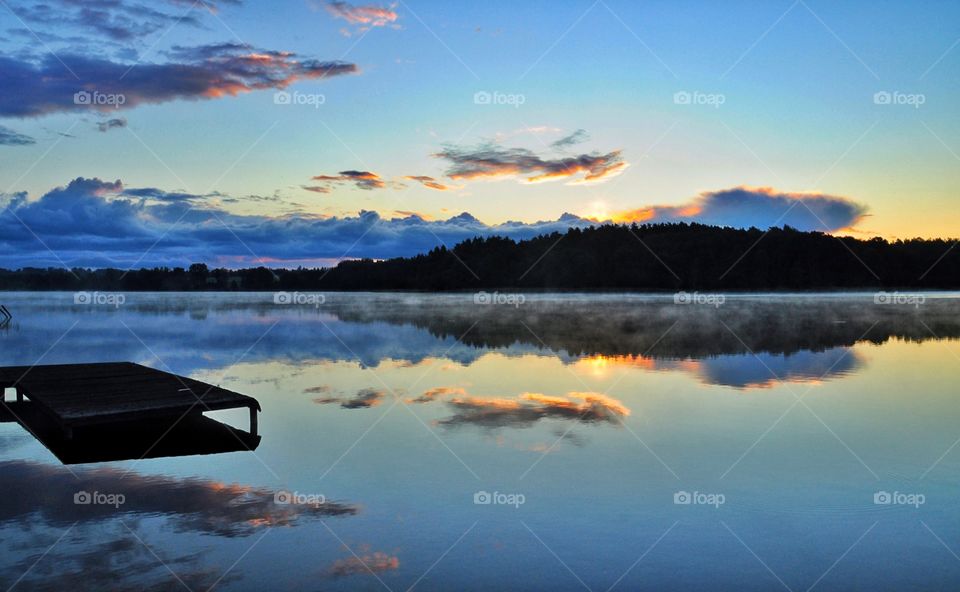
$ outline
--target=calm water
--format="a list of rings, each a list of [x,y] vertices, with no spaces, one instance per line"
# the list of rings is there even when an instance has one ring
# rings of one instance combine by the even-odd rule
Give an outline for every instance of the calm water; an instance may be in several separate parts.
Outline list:
[[[873,295],[729,297],[721,304],[674,304],[672,296],[528,296],[521,304],[475,304],[473,295],[439,296],[328,294],[322,304],[274,304],[274,294],[127,294],[124,304],[74,304],[74,294],[5,294],[0,299],[16,317],[0,334],[1,365],[130,360],[224,386],[260,400],[262,444],[255,451],[65,467],[17,423],[0,423],[0,587],[20,589],[239,590],[696,590],[960,590],[960,295],[943,295],[876,305]],[[74,504],[78,490],[125,496],[123,505]],[[219,417],[245,428],[245,412]]]

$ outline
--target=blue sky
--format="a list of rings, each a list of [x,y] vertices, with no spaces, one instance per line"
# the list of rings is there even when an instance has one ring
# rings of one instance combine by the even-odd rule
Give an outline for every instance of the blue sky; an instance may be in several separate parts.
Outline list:
[[[184,227],[197,211],[210,213],[237,244],[217,243],[214,261],[272,260],[326,261],[348,256],[393,256],[513,221],[525,223],[518,235],[532,234],[567,211],[582,219],[646,220],[695,219],[730,225],[798,223],[789,208],[811,209],[810,192],[827,209],[810,211],[810,229],[896,238],[958,235],[960,60],[960,7],[954,3],[860,2],[462,2],[332,3],[319,0],[140,3],[136,0],[8,0],[0,9],[0,201],[48,220],[53,207],[66,226],[32,236],[8,210],[0,224],[17,235],[2,263],[131,264],[144,246],[160,242],[142,264],[177,262],[204,244],[201,227]],[[126,249],[112,248],[117,236],[97,233],[91,207],[128,201],[129,226],[116,228]],[[45,194],[78,178],[103,180],[93,194],[44,206]],[[63,98],[72,89],[129,96],[122,108],[77,106]],[[178,67],[242,79],[243,89],[207,79],[205,90],[184,90]],[[99,252],[78,248],[77,221],[68,212],[82,204]],[[447,236],[430,225],[467,211],[479,221]],[[291,221],[296,234],[243,245],[266,226]],[[715,195],[748,195],[716,215]],[[359,211],[377,212],[379,227],[365,235]],[[342,172],[373,173],[374,182],[361,187]],[[331,216],[357,230],[331,235]],[[294,104],[276,104],[277,91],[289,92]],[[334,75],[316,76],[320,69],[342,62]],[[414,214],[423,217],[403,225],[390,220]],[[254,56],[273,56],[251,72]],[[437,190],[409,177],[429,177]],[[849,219],[823,219],[840,209]],[[405,234],[411,225],[420,229],[416,240]],[[396,238],[376,243],[381,230]],[[170,193],[192,195],[171,202]],[[105,187],[119,179],[123,189]]]

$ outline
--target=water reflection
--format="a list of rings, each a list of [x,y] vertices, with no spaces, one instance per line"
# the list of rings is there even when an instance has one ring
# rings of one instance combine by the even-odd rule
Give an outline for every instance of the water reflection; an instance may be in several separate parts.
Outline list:
[[[721,308],[674,304],[669,297],[607,296],[531,296],[522,307],[475,305],[469,295],[430,296],[366,294],[330,294],[322,308],[273,304],[270,294],[211,295],[129,294],[125,306],[116,309],[73,305],[68,295],[9,296],[21,322],[0,338],[14,346],[3,351],[7,364],[31,364],[61,335],[65,346],[48,353],[46,362],[81,362],[123,359],[150,362],[159,356],[174,372],[189,374],[204,368],[229,366],[239,356],[234,345],[238,338],[258,343],[244,358],[248,362],[279,360],[295,363],[353,360],[372,368],[389,359],[417,365],[430,358],[444,358],[467,366],[493,351],[509,356],[552,355],[570,364],[622,365],[692,373],[705,383],[745,388],[770,385],[771,380],[805,381],[845,376],[856,372],[864,362],[848,348],[862,342],[881,344],[893,339],[912,341],[960,337],[960,307],[954,298],[928,298],[922,307],[876,305],[869,295],[822,297],[729,298]],[[197,330],[181,330],[196,324]]]
[[[35,524],[38,519],[46,526],[69,526],[76,523],[101,522],[126,517],[164,516],[177,531],[189,531],[224,537],[245,537],[264,527],[293,526],[304,520],[355,515],[359,510],[356,505],[330,500],[312,504],[291,504],[277,498],[276,491],[266,488],[219,482],[205,479],[179,478],[162,475],[145,475],[109,467],[73,470],[33,461],[0,461],[0,497],[4,502],[0,507],[0,523],[19,522]],[[75,497],[79,494],[96,492],[105,495],[123,495],[122,503],[102,503]]]
[[[779,584],[756,559],[758,555],[791,589],[957,589],[960,567],[925,525],[946,542],[960,540],[955,494],[960,484],[956,350],[960,329],[959,301],[929,297],[922,308],[873,305],[871,296],[731,298],[719,309],[674,305],[669,297],[531,296],[521,308],[476,307],[471,296],[331,294],[321,309],[273,305],[271,295],[130,295],[121,309],[76,308],[69,295],[4,296],[19,320],[0,336],[2,364],[29,364],[48,351],[44,363],[131,359],[256,396],[263,405],[261,445],[252,453],[162,458],[81,468],[75,477],[14,424],[0,424],[0,579],[6,588],[37,563],[15,589],[182,589],[177,576],[191,589],[409,589],[583,589],[650,589],[767,590]],[[922,492],[929,502],[921,508],[873,504],[876,491]],[[124,493],[122,507],[75,504],[72,496],[80,490]],[[278,503],[277,491],[338,492],[320,506]],[[720,507],[674,504],[677,491],[722,493],[727,501]],[[520,493],[528,500],[520,507],[474,503],[478,491]]]
[[[67,465],[194,455],[205,455],[256,450],[261,441],[261,437],[211,419],[198,412],[176,417],[110,423],[78,427],[67,437],[63,430],[32,402],[7,402],[0,406],[0,423],[19,423],[63,463]],[[0,453],[3,448],[3,440],[0,440]]]

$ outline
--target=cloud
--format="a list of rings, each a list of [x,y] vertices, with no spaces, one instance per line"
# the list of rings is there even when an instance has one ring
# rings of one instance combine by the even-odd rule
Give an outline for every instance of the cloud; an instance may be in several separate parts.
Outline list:
[[[115,42],[130,42],[177,24],[202,27],[201,20],[189,12],[169,13],[146,4],[127,0],[45,0],[47,1],[19,7],[17,15],[28,23],[93,33],[100,38]]]
[[[371,408],[380,405],[386,395],[386,391],[368,388],[359,391],[351,398],[326,397],[314,399],[314,402],[321,404],[339,403],[342,408],[349,409]]]
[[[589,137],[588,133],[583,129],[578,129],[570,134],[551,143],[551,147],[558,149],[563,149],[587,141]]]
[[[372,27],[383,27],[394,23],[398,18],[397,12],[390,8],[369,5],[355,6],[343,1],[330,1],[325,4],[326,9],[333,17],[345,20],[352,25],[359,26],[358,31],[363,32]]]
[[[311,187],[303,187],[308,190],[323,193],[327,193],[336,185],[344,183],[351,183],[360,189],[367,190],[380,189],[387,186],[387,182],[382,179],[378,174],[368,171],[349,170],[342,171],[336,175],[320,175],[312,177],[312,181],[318,181],[322,185]]]
[[[426,187],[440,191],[445,191],[450,189],[450,187],[441,183],[433,177],[420,175],[422,176],[407,176],[403,178],[405,179],[418,182]]]
[[[370,552],[361,550],[362,555],[356,555],[337,560],[330,567],[329,574],[334,577],[375,574],[398,569],[400,564],[399,558],[380,551]]]
[[[127,127],[127,119],[123,117],[113,118],[99,122],[97,124],[97,129],[101,132],[106,132],[112,129]]]
[[[37,117],[53,113],[86,110],[107,112],[178,100],[199,100],[214,99],[267,89],[282,89],[300,80],[315,80],[357,73],[359,68],[353,63],[300,58],[295,53],[258,49],[231,42],[193,47],[176,46],[170,53],[177,60],[164,63],[126,63],[62,53],[58,57],[48,56],[37,63],[11,57],[0,57],[0,87],[14,90],[0,94],[0,116]]]
[[[411,399],[407,399],[406,403],[429,403],[441,397],[452,396],[454,395],[464,397],[468,395],[464,388],[456,387],[437,387],[428,390],[418,397]]]
[[[239,214],[226,208],[243,199],[215,193],[201,195],[150,187],[125,187],[122,182],[79,177],[32,200],[26,193],[0,194],[0,203],[10,207],[0,211],[0,267],[49,266],[129,267],[184,266],[200,261],[212,266],[318,266],[348,258],[382,259],[424,253],[442,244],[451,245],[479,236],[500,236],[515,240],[595,225],[599,222],[567,213],[554,220],[486,224],[466,212],[444,219],[431,220],[419,214],[388,218],[370,210],[344,216],[321,216],[298,213],[284,214]],[[756,225],[764,229],[775,223],[792,202],[784,202],[780,192],[769,190],[748,200],[732,199],[739,207],[720,208],[714,203],[725,198],[696,199],[711,206],[698,211],[661,210],[652,215],[639,210],[618,221],[644,220],[658,222],[681,219],[738,226]],[[820,196],[795,209],[780,222],[822,230],[818,220],[798,218],[795,213],[808,206],[834,228],[855,221],[865,207],[849,200]],[[774,205],[764,207],[764,200],[773,200]]]
[[[654,206],[623,212],[614,216],[614,222],[660,222],[695,221],[706,224],[746,228],[751,227],[766,229],[770,227],[787,225],[799,230],[830,232],[856,225],[867,212],[867,207],[844,197],[821,194],[784,192],[768,187],[741,187],[702,193],[692,201],[679,206]]]
[[[604,394],[588,392],[570,392],[565,398],[537,393],[523,393],[517,399],[465,397],[452,399],[446,403],[457,412],[451,417],[438,421],[440,425],[454,427],[464,425],[475,425],[487,429],[528,427],[543,419],[555,419],[573,421],[586,424],[601,423],[621,424],[622,418],[630,415],[630,410],[621,402]]]
[[[30,145],[35,143],[35,140],[31,137],[21,134],[3,126],[0,126],[0,145],[11,146],[17,146]]]
[[[166,0],[174,5],[186,7],[191,7],[195,5],[204,7],[210,12],[215,14],[215,13],[219,12],[220,7],[224,5],[236,6],[240,6],[243,4],[243,0]]]
[[[472,148],[449,146],[433,156],[450,162],[446,175],[452,179],[464,180],[510,178],[521,177],[525,183],[533,183],[568,179],[570,184],[597,183],[605,181],[621,173],[629,165],[622,157],[620,149],[605,154],[593,153],[554,159],[544,158],[525,148],[505,148],[491,143]]]

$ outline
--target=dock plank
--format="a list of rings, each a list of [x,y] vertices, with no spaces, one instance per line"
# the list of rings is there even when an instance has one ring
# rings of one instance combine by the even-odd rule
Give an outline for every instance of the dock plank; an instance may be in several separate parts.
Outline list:
[[[66,428],[70,426],[143,419],[184,413],[247,407],[252,412],[260,410],[260,405],[254,398],[197,380],[129,362],[108,363],[25,366],[0,368],[0,386],[17,388]]]

